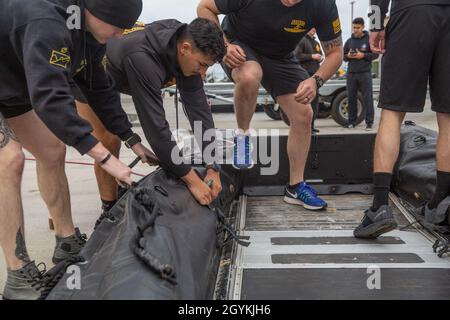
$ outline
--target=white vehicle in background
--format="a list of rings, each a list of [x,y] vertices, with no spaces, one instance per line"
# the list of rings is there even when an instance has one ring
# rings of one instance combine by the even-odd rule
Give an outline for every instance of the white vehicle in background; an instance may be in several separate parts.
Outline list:
[[[318,119],[327,118],[331,116],[338,125],[345,126],[348,122],[348,100],[345,75],[339,78],[327,81],[319,91],[319,108]],[[234,82],[230,82],[219,65],[217,65],[210,69],[206,76],[204,88],[213,112],[233,112],[233,107]],[[289,125],[289,121],[271,95],[267,93],[261,86],[257,100],[257,111],[264,111],[271,119],[278,120],[282,120]],[[365,110],[363,103],[362,95],[358,94],[358,110],[357,125],[364,121],[365,117]],[[380,88],[380,79],[374,76],[373,83],[373,89],[374,99],[378,99]],[[176,91],[175,86],[163,90],[173,96]]]

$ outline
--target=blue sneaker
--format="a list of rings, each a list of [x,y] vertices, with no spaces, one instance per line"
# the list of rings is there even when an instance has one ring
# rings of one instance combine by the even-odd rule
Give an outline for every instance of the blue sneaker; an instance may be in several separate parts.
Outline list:
[[[251,169],[254,165],[252,158],[252,148],[251,137],[252,136],[238,133],[234,137],[233,160],[233,167],[238,170],[246,170]]]
[[[327,207],[327,203],[323,200],[317,196],[317,192],[311,187],[304,182],[301,182],[299,186],[295,189],[293,189],[288,186],[286,186],[285,190],[285,194],[284,201],[291,204],[300,205],[309,210],[319,210],[323,209]]]

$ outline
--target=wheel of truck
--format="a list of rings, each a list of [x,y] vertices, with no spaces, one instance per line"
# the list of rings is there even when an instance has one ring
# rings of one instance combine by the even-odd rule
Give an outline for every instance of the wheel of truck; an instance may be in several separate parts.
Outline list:
[[[329,107],[327,108],[325,104],[321,103],[319,105],[319,110],[317,115],[317,119],[325,119],[329,117],[330,117],[331,113],[331,107]]]
[[[280,107],[280,112],[281,120],[283,120],[283,122],[289,126],[290,126],[290,122],[288,117]]]
[[[275,103],[276,104],[272,104],[264,105],[263,107],[265,114],[270,118],[274,120],[281,120],[281,116],[280,112],[281,108],[280,108],[279,104]]]
[[[337,95],[334,99],[332,103],[331,110],[331,115],[335,122],[342,126],[346,126],[348,123],[349,112],[348,107],[348,101],[347,92],[343,91]],[[363,107],[363,101],[361,95],[358,95],[358,114],[356,124],[357,125],[364,121],[365,117],[365,111]]]

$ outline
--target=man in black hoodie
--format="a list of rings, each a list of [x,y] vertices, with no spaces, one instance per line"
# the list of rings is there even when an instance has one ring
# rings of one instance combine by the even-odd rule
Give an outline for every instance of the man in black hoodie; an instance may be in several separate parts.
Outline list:
[[[82,154],[87,154],[97,161],[103,164],[103,168],[116,178],[128,184],[132,183],[129,168],[114,157],[91,135],[91,126],[77,115],[69,83],[72,79],[77,83],[106,127],[123,140],[128,140],[134,136],[126,115],[121,107],[119,94],[114,88],[114,83],[105,71],[102,61],[106,49],[104,45],[109,38],[122,36],[123,29],[133,26],[142,9],[142,0],[117,1],[111,0],[2,0],[0,6],[0,177],[0,243],[5,255],[8,275],[3,297],[7,299],[34,299],[39,297],[42,289],[39,284],[41,274],[29,257],[25,246],[23,216],[20,188],[25,156],[22,147],[31,152],[37,160],[37,172],[40,191],[55,223],[56,243],[53,261],[58,262],[78,253],[86,240],[72,224],[69,190],[64,169],[65,145],[73,146]],[[148,150],[136,143],[133,150],[143,157]]]
[[[373,92],[372,81],[372,61],[378,58],[378,55],[371,52],[368,32],[364,30],[364,18],[357,18],[353,20],[352,28],[353,32],[351,38],[347,40],[344,46],[344,61],[348,61],[347,80],[347,87],[349,107],[349,115],[348,128],[355,128],[357,117],[357,104],[358,90],[362,93],[364,105],[366,112],[366,130],[371,130],[373,125],[374,117]]]
[[[437,120],[439,128],[439,136],[436,150],[437,170],[437,179],[435,193],[431,200],[421,208],[421,214],[432,217],[446,211],[444,199],[450,195],[450,58],[450,0],[396,0],[392,2],[390,18],[385,31],[384,22],[391,0],[371,0],[372,6],[370,44],[373,52],[383,54],[380,98],[378,107],[382,108],[381,119],[375,145],[374,168],[374,197],[372,206],[367,210],[361,223],[354,231],[355,237],[374,238],[396,228],[397,224],[389,204],[389,193],[393,169],[399,154],[401,125],[407,112],[419,113],[423,111],[426,99],[427,87],[429,85],[432,108],[437,114]]]
[[[221,61],[226,51],[222,31],[214,23],[204,19],[196,19],[188,25],[171,19],[152,22],[144,27],[138,26],[131,32],[122,38],[109,41],[107,47],[108,70],[115,79],[120,91],[132,96],[139,119],[147,139],[163,167],[182,179],[198,202],[204,205],[211,203],[218,195],[221,190],[221,184],[217,165],[210,159],[203,159],[208,168],[206,177],[202,180],[192,168],[190,164],[182,163],[177,163],[179,151],[165,116],[161,94],[161,89],[176,83],[186,110],[192,129],[197,121],[201,126],[202,136],[207,130],[214,129],[214,123],[204,90],[202,77],[206,74],[207,69],[215,63]],[[203,150],[212,142],[202,139],[199,143]],[[206,184],[212,180],[212,185]]]

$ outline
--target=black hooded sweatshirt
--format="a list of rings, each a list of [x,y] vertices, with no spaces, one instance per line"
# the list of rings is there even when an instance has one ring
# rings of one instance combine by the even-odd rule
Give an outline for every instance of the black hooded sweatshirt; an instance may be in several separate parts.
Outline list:
[[[55,135],[66,144],[75,147],[82,155],[92,149],[98,142],[91,134],[92,130],[91,125],[77,114],[69,82],[73,81],[80,87],[94,111],[109,131],[126,141],[132,134],[131,124],[121,106],[119,94],[115,87],[112,77],[106,73],[104,59],[106,46],[98,43],[84,28],[84,0],[0,0],[0,102],[9,106],[30,104],[38,116]],[[73,12],[67,13],[68,9],[72,4],[81,8],[81,29],[69,29],[67,23]]]
[[[187,25],[172,19],[153,22],[143,27],[138,27],[123,38],[110,40],[107,45],[108,70],[114,77],[121,92],[126,93],[132,96],[143,131],[153,150],[165,168],[171,171],[181,178],[191,170],[190,164],[175,164],[171,157],[172,152],[179,152],[176,143],[173,139],[168,122],[166,120],[161,93],[162,89],[176,82],[192,128],[194,128],[194,121],[202,121],[202,134],[205,130],[214,128],[214,123],[203,87],[203,82],[200,75],[186,77],[181,71],[177,59],[177,41]],[[204,148],[211,143],[207,141],[197,142]]]
[[[344,61],[349,62],[347,73],[354,73],[371,72],[372,61],[378,58],[378,54],[372,53],[371,48],[370,50],[369,33],[365,30],[362,38],[356,38],[353,34],[350,39],[347,40],[344,46]],[[349,59],[347,56],[351,49],[358,50],[364,54],[364,58],[360,60],[356,59]]]

